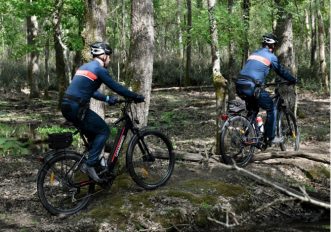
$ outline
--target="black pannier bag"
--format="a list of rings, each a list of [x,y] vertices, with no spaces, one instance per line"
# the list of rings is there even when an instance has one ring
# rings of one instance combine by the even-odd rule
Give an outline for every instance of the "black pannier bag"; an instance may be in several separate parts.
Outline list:
[[[228,113],[238,113],[243,111],[246,110],[246,105],[244,101],[235,99],[235,100],[228,101],[227,110]]]
[[[56,133],[48,134],[48,138],[47,143],[48,141],[49,148],[54,149],[64,149],[68,147],[72,144],[73,140],[73,136],[71,132],[66,132],[62,133]]]

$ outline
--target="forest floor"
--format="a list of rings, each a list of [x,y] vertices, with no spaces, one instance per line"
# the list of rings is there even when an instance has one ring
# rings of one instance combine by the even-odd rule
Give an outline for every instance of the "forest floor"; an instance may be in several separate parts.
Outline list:
[[[17,156],[3,153],[0,157],[0,231],[221,231],[330,231],[330,211],[310,204],[291,199],[285,194],[272,187],[251,179],[235,170],[229,170],[219,163],[214,153],[214,141],[216,120],[215,99],[213,91],[204,91],[164,91],[153,92],[150,112],[149,125],[160,129],[170,137],[177,153],[190,153],[203,158],[198,162],[178,161],[171,179],[165,186],[153,191],[144,191],[136,185],[125,172],[119,176],[110,190],[102,192],[95,196],[86,209],[70,217],[62,218],[51,216],[42,206],[37,196],[36,177],[40,164],[35,158],[40,155],[34,148],[32,154]],[[274,182],[295,189],[303,186],[309,195],[325,202],[330,202],[330,96],[319,96],[303,91],[298,94],[298,121],[301,133],[300,154],[308,154],[308,156],[274,157],[259,160],[264,154],[258,152],[255,156],[256,160],[248,165],[245,169]],[[64,125],[64,121],[56,108],[56,101],[36,100],[30,102],[26,100],[26,96],[13,96],[9,94],[2,94],[0,104],[0,125],[13,125],[16,132],[21,125],[27,128],[27,132],[21,131],[21,135],[36,138],[36,128],[54,125]],[[222,224],[228,216],[229,224],[239,224],[227,230]],[[111,122],[116,117],[117,111],[112,109],[107,116]],[[275,151],[277,153],[281,149],[274,147],[265,152]]]

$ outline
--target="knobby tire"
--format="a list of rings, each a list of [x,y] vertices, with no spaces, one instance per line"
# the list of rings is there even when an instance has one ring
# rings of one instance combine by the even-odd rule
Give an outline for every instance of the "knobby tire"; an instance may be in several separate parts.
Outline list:
[[[130,142],[127,152],[126,161],[127,167],[131,177],[137,184],[145,189],[149,190],[157,188],[163,185],[168,181],[171,176],[174,169],[175,161],[175,157],[172,145],[169,139],[165,135],[158,131],[150,130],[144,130],[135,135]]]
[[[38,196],[42,204],[51,214],[61,216],[66,216],[74,214],[83,209],[87,205],[94,190],[94,184],[89,184],[90,180],[88,176],[80,171],[78,164],[82,157],[82,156],[75,152],[63,150],[54,155],[51,159],[46,161],[38,173],[37,180],[37,190]]]
[[[220,136],[220,147],[221,159],[225,164],[229,164],[231,165],[235,163],[238,166],[243,167],[247,165],[253,157],[256,143],[257,141],[257,135],[255,130],[249,121],[249,120],[242,116],[238,115],[230,118],[225,123],[222,128]]]

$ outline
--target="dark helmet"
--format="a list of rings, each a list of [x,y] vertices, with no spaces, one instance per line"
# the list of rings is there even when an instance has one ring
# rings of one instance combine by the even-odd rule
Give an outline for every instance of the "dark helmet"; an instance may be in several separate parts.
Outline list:
[[[103,54],[110,55],[112,54],[112,50],[110,46],[106,43],[102,42],[96,42],[91,45],[90,44],[91,54],[94,56],[98,56]]]
[[[278,42],[278,38],[274,35],[270,33],[268,34],[263,35],[262,40],[262,44],[277,44]]]

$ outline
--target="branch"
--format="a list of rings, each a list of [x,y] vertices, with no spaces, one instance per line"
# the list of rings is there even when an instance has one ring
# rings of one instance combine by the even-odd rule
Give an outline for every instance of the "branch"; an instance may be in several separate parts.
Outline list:
[[[269,185],[285,193],[290,196],[294,197],[304,202],[308,202],[315,205],[325,208],[330,209],[330,204],[325,202],[320,201],[316,199],[311,198],[306,192],[302,190],[303,194],[300,193],[295,190],[286,188],[286,187],[278,183],[270,181],[260,176],[249,171],[239,167],[235,164],[231,166],[239,172],[240,172],[251,178],[259,181]]]
[[[304,158],[310,160],[327,164],[330,164],[330,160],[328,156],[322,157],[320,156],[323,154],[313,153],[307,153],[300,151],[294,151],[290,152],[286,151],[288,152],[274,152],[260,153],[256,156],[254,156],[253,161],[262,161],[270,159],[282,158],[286,159],[297,158]]]

